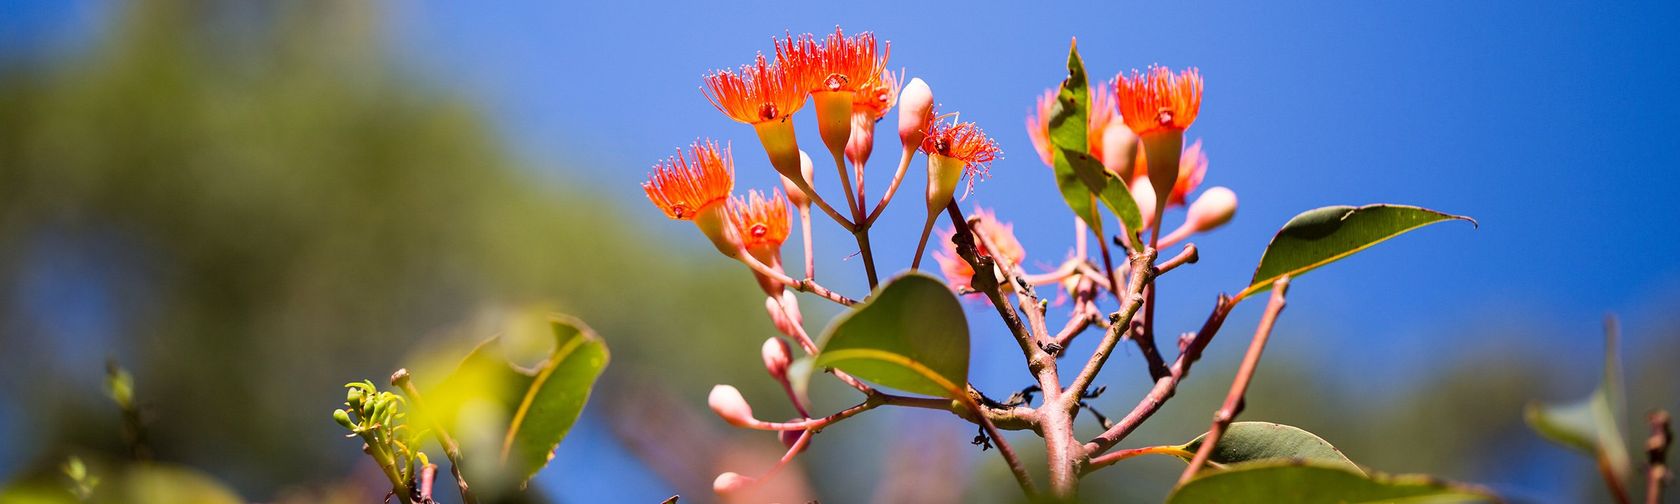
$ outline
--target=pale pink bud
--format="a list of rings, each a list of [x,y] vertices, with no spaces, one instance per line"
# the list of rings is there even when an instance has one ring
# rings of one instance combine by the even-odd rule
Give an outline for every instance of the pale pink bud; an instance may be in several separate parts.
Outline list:
[[[784,446],[791,448],[796,444],[799,438],[806,432],[802,430],[785,430],[778,432],[778,437]],[[802,419],[796,419],[793,421],[804,420]]]
[[[1132,196],[1136,202],[1142,217],[1142,229],[1149,229],[1155,225],[1156,194],[1148,176],[1140,176],[1132,182],[1130,189]]]
[[[869,118],[866,114],[859,113],[853,115],[852,128],[845,150],[846,157],[856,166],[864,166],[871,155],[874,142],[873,135],[875,128],[875,121]]]
[[[785,311],[775,297],[766,297],[765,302],[765,306],[767,313],[777,330],[783,334],[790,334],[793,329]]]
[[[808,195],[801,189],[799,184],[784,175],[781,179],[789,201],[798,208],[803,209],[809,208],[810,202]],[[805,184],[809,185],[814,184],[814,165],[808,154],[801,150],[799,154],[800,160],[800,168]]]
[[[1122,181],[1131,181],[1138,171],[1133,164],[1136,160],[1138,148],[1138,138],[1122,121],[1112,121],[1103,127],[1100,148],[1101,158],[1106,169],[1118,175]]]
[[[778,380],[785,380],[788,367],[791,361],[791,348],[785,341],[778,337],[770,337],[763,344],[761,350],[762,357],[765,366],[770,375]]]
[[[1198,231],[1206,231],[1214,229],[1226,223],[1232,219],[1237,208],[1237,199],[1233,191],[1224,187],[1213,187],[1205,191],[1190,205],[1186,220],[1188,224]]]
[[[792,290],[783,290],[781,295],[782,299],[782,304],[789,314],[791,314],[791,320],[794,324],[803,325],[803,319],[802,314],[799,308],[798,298]]]
[[[724,472],[716,477],[713,483],[713,491],[718,494],[726,494],[749,487],[756,483],[756,479],[731,472]]]
[[[904,87],[899,99],[899,133],[903,145],[913,148],[920,146],[926,134],[927,129],[933,121],[933,95],[929,86],[921,78],[914,78]]]
[[[744,427],[757,423],[750,406],[737,389],[728,385],[716,385],[711,391],[708,398],[708,403],[713,412],[732,425]]]

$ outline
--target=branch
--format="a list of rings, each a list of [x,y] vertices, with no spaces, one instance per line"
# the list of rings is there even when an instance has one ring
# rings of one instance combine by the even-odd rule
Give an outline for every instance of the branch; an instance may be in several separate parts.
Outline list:
[[[947,213],[955,229],[952,239],[958,254],[973,267],[974,274],[970,282],[972,288],[986,295],[1008,326],[1029,363],[1035,362],[1035,351],[1043,353],[1034,343],[1032,335],[1002,295],[994,267],[994,260],[989,256],[980,256],[973,238],[974,234],[954,201],[946,206]]]
[[[461,454],[459,445],[437,420],[434,415],[426,414],[430,427],[447,457],[451,462],[451,472],[457,484],[463,503],[468,504],[476,504],[477,500],[470,490],[468,483],[463,477],[461,469]],[[417,388],[412,382],[409,371],[403,367],[392,374],[391,381],[392,385],[398,387],[405,394],[412,405],[420,411],[426,411],[424,400]]]
[[[1156,255],[1154,249],[1145,249],[1143,253],[1136,255],[1132,260],[1132,273],[1126,292],[1122,297],[1124,304],[1120,311],[1111,316],[1109,329],[1082,371],[1071,382],[1068,389],[1075,396],[1081,396],[1100,371],[1114,348],[1122,337],[1122,333],[1130,327],[1130,321],[1136,314],[1143,301],[1141,291],[1152,279],[1150,264],[1154,261]]]
[[[1183,250],[1177,255],[1157,266],[1157,276],[1163,275],[1181,265],[1189,263],[1190,264],[1196,263],[1199,259],[1199,255],[1197,247],[1193,244],[1187,244]]]
[[[1646,504],[1660,504],[1662,497],[1662,488],[1673,476],[1666,463],[1667,455],[1673,439],[1673,435],[1670,425],[1670,417],[1667,411],[1659,410],[1650,413],[1648,418],[1652,432],[1646,443],[1649,469],[1647,476],[1648,482]]]
[[[1179,479],[1181,485],[1192,477],[1209,458],[1223,433],[1235,417],[1243,408],[1244,397],[1248,386],[1251,382],[1268,339],[1273,329],[1278,316],[1285,306],[1285,298],[1290,278],[1286,275],[1273,282],[1271,298],[1256,330],[1254,337],[1230,389],[1223,405],[1215,414],[1213,422],[1197,453]]]
[[[998,451],[1015,477],[1019,485],[1031,501],[1038,493],[1036,486],[1031,480],[1019,458],[995,426],[983,412],[980,405],[972,397],[964,396],[965,405],[976,413],[980,420],[980,424],[995,445]]]
[[[1214,308],[1201,329],[1187,341],[1181,341],[1181,352],[1170,369],[1170,374],[1156,381],[1154,386],[1130,413],[1104,432],[1085,445],[1088,454],[1099,455],[1123,439],[1157,411],[1163,403],[1175,394],[1177,384],[1188,376],[1192,364],[1198,360],[1207,345],[1219,330],[1229,312],[1235,305],[1235,300],[1222,294],[1217,300]]]

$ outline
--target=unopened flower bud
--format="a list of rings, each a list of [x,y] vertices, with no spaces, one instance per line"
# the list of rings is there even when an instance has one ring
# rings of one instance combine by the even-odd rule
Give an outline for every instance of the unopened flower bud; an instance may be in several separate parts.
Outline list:
[[[808,209],[810,204],[809,198],[799,187],[794,181],[784,176],[781,180],[789,201],[799,209]]]
[[[732,425],[740,427],[750,426],[757,422],[753,415],[751,407],[737,389],[728,385],[716,385],[711,391],[708,398],[708,403],[713,412]]]
[[[852,129],[844,153],[854,166],[864,166],[872,153],[874,141],[873,136],[875,125],[875,121],[871,119],[865,114],[853,114]]]
[[[342,409],[336,409],[333,413],[333,418],[335,422],[347,429],[354,430],[356,427],[349,416],[348,412]]]
[[[1100,146],[1101,158],[1106,169],[1115,174],[1123,181],[1130,181],[1137,175],[1138,169],[1134,164],[1137,158],[1138,140],[1135,134],[1121,121],[1111,121],[1103,128]]]
[[[1188,210],[1187,222],[1198,231],[1206,231],[1214,229],[1228,222],[1232,219],[1237,208],[1237,199],[1233,191],[1224,187],[1214,187],[1207,190],[1191,204]]]
[[[713,489],[716,494],[725,494],[746,488],[756,483],[756,479],[731,472],[725,472],[716,477],[713,483]]]
[[[365,394],[362,389],[356,387],[352,387],[347,390],[346,402],[353,410],[361,410],[364,402]]]
[[[802,430],[787,430],[783,431],[779,431],[778,434],[779,439],[786,447],[791,448],[797,443],[799,439],[806,431]],[[808,449],[810,441],[807,441],[807,447]],[[789,420],[792,421],[803,420],[801,419]],[[804,447],[800,450],[803,451]]]
[[[903,145],[912,148],[921,144],[926,135],[926,131],[933,121],[933,95],[929,86],[921,78],[915,78],[905,85],[898,101],[899,111],[899,132]]]
[[[1156,194],[1148,176],[1140,176],[1132,182],[1130,188],[1131,194],[1138,206],[1142,219],[1141,229],[1135,231],[1152,228],[1158,215],[1155,210],[1157,202]]]
[[[785,341],[778,337],[769,337],[762,346],[761,352],[765,367],[771,376],[778,380],[785,380],[788,367],[792,359],[790,346]]]

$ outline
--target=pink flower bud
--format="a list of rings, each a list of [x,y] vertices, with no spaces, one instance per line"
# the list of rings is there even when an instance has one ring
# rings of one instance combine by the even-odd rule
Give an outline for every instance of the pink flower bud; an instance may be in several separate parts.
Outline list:
[[[914,78],[904,87],[899,99],[899,132],[903,145],[913,148],[922,144],[926,131],[933,121],[933,95],[929,86],[921,78]]]
[[[871,155],[874,142],[873,135],[875,127],[875,122],[865,114],[859,113],[853,115],[851,131],[845,150],[846,157],[856,166],[864,166]]]
[[[770,375],[778,380],[785,380],[787,370],[792,358],[790,346],[785,341],[778,337],[770,337],[763,343],[761,351],[762,357],[765,366]]]
[[[1226,223],[1232,219],[1237,208],[1237,199],[1233,191],[1224,187],[1213,187],[1205,191],[1189,206],[1187,218],[1189,225],[1194,227],[1198,232],[1212,230]]]
[[[810,202],[808,195],[800,188],[800,183],[790,179],[784,175],[781,179],[789,201],[798,208],[803,209],[809,208]],[[799,150],[800,168],[803,179],[803,183],[807,185],[814,184],[813,176],[814,172],[813,163],[808,154]]]
[[[725,472],[717,476],[713,483],[713,491],[718,494],[725,494],[740,490],[751,486],[756,483],[756,479],[731,472]]]
[[[732,425],[744,427],[757,423],[750,406],[737,389],[728,385],[716,385],[711,391],[708,398],[708,403],[713,412]]]
[[[1130,181],[1137,175],[1138,169],[1133,165],[1137,157],[1138,145],[1138,140],[1135,134],[1121,121],[1111,121],[1103,128],[1100,147],[1101,157],[1105,168],[1119,176],[1121,180]]]
[[[800,437],[804,434],[805,430],[788,430],[784,431],[779,431],[778,434],[779,439],[786,447],[791,448],[797,443]],[[808,441],[806,447],[807,449],[809,447],[810,441]],[[793,419],[792,421],[804,420],[802,419]],[[805,447],[800,450],[803,451]]]
[[[1147,175],[1134,179],[1130,187],[1131,194],[1137,204],[1142,217],[1142,229],[1149,229],[1155,225],[1156,214],[1155,209],[1157,201],[1156,194]]]

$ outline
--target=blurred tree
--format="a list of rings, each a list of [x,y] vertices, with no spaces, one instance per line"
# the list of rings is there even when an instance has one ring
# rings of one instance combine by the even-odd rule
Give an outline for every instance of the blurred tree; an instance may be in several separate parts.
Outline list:
[[[0,401],[23,436],[5,449],[13,459],[32,446],[46,467],[64,445],[122,453],[114,408],[97,393],[103,358],[114,355],[132,368],[159,458],[205,467],[254,496],[272,495],[283,485],[338,479],[360,455],[336,434],[328,416],[348,380],[384,377],[430,335],[499,305],[544,299],[591,322],[615,348],[614,376],[657,367],[664,376],[694,376],[707,383],[752,370],[718,364],[751,354],[769,331],[748,276],[718,269],[724,259],[665,255],[599,197],[517,165],[477,111],[454,96],[427,88],[383,62],[374,8],[365,2],[230,2],[147,0],[113,6],[112,25],[90,52],[59,61],[13,61],[0,70],[0,263],[5,298],[0,307]],[[701,340],[739,342],[667,350],[668,345]],[[682,396],[704,402],[704,388]]]

